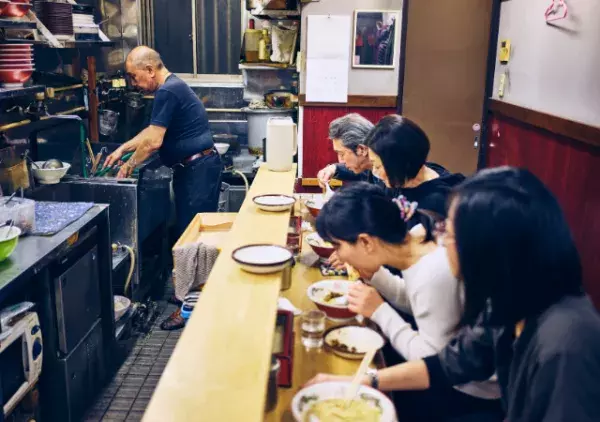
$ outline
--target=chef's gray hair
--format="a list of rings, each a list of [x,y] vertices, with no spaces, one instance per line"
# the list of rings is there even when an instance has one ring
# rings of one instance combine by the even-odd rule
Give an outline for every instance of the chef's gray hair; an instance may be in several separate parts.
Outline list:
[[[345,147],[355,152],[356,152],[358,145],[365,145],[365,143],[367,136],[374,127],[373,123],[357,113],[351,113],[334,120],[330,123],[329,130],[329,138],[332,140],[339,139]]]

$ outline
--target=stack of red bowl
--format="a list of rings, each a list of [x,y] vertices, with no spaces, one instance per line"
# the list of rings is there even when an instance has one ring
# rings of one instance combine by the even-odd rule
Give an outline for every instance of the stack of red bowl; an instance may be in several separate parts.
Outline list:
[[[26,15],[27,13],[32,7],[30,0],[12,0],[8,1],[4,0],[0,0],[0,17],[7,17],[9,18],[14,17],[18,18]]]
[[[0,83],[6,87],[16,87],[20,86],[30,78],[34,70],[34,62],[32,48],[32,44],[0,44]]]

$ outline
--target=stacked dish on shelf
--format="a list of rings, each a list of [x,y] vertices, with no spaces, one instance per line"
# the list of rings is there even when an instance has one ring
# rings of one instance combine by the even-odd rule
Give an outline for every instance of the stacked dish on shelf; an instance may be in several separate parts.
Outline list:
[[[32,6],[30,0],[9,0],[11,1],[4,0],[0,0],[0,17],[5,18],[19,18],[25,16]]]
[[[74,33],[78,35],[82,35],[82,38],[87,38],[87,36],[91,36],[93,38],[98,35],[99,30],[98,25],[94,21],[94,7],[86,5],[72,5],[73,15],[73,21]]]
[[[48,1],[36,1],[35,6],[35,10],[38,17],[51,33],[59,40],[67,40],[72,39],[74,34],[73,21],[73,11],[71,3],[59,3]]]
[[[31,76],[34,70],[34,62],[32,48],[32,44],[0,44],[0,82],[3,86],[8,88],[21,87]]]

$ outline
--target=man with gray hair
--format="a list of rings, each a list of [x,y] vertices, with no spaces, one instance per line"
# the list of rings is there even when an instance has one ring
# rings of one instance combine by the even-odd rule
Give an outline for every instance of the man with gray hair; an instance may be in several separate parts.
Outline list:
[[[173,168],[173,187],[175,198],[178,231],[180,236],[198,212],[217,212],[222,173],[222,164],[213,142],[206,110],[198,97],[189,86],[166,68],[157,52],[145,45],[133,49],[129,54],[126,61],[126,71],[133,86],[144,92],[155,94],[150,125],[107,157],[105,167],[121,161],[123,154],[134,151],[133,156],[121,166],[117,178],[129,177],[135,167],[143,162],[157,150],[164,165]]]
[[[333,147],[338,157],[339,164],[331,164],[320,170],[317,176],[320,184],[324,185],[330,181],[334,177],[340,180],[351,181],[363,180],[373,182],[370,171],[372,166],[368,154],[368,148],[365,144],[366,137],[374,127],[373,123],[357,113],[350,113],[331,122],[329,128],[329,137],[333,143]]]

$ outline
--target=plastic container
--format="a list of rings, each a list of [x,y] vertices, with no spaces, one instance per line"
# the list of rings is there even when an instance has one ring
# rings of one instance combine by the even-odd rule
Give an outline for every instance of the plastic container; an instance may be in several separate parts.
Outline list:
[[[13,198],[10,202],[6,203],[8,197],[0,197],[0,223],[9,220],[13,220],[15,226],[21,229],[22,234],[26,234],[35,229],[35,201],[24,198]]]
[[[259,42],[262,36],[262,30],[258,29],[246,29],[245,34],[244,40],[245,46],[245,56],[246,62],[254,63],[259,61]]]

